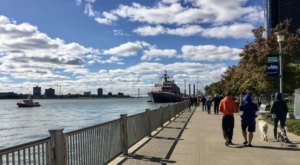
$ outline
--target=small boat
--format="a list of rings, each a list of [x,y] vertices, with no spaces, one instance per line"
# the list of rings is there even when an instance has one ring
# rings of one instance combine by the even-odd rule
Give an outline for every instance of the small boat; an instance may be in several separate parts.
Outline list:
[[[42,106],[38,103],[40,102],[34,102],[33,99],[32,100],[30,96],[28,99],[25,99],[21,101],[17,102],[18,107],[37,107]]]

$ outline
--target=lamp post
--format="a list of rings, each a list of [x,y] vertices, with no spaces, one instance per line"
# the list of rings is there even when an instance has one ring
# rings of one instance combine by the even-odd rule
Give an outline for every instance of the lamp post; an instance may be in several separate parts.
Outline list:
[[[279,52],[280,50],[279,59],[279,66],[280,72],[279,71],[280,76],[279,74],[280,84],[280,92],[283,96],[283,64],[282,55],[283,57],[282,48],[282,43],[285,39],[285,31],[280,31],[275,33],[277,37],[277,41],[279,44]]]

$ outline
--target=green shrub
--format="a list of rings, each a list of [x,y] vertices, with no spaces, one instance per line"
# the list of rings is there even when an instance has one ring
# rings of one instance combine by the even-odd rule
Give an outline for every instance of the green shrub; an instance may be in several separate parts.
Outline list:
[[[294,133],[296,135],[300,136],[300,120],[292,119],[287,119],[286,124],[286,126],[289,132]]]

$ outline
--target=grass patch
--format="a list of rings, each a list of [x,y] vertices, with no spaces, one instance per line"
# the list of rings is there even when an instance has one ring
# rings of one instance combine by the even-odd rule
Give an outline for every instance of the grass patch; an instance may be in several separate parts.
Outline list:
[[[294,133],[296,135],[300,136],[300,120],[294,119],[287,119],[286,124],[286,128],[287,126],[288,131]]]

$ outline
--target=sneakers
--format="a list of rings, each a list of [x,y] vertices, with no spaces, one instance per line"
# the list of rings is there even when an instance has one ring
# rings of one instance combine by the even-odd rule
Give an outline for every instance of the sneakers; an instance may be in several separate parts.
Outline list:
[[[225,146],[227,146],[231,143],[230,142],[229,138],[226,138]]]
[[[252,147],[252,144],[248,144],[248,147]]]
[[[244,141],[243,144],[246,145],[249,143],[246,141]]]
[[[278,139],[274,137],[273,140],[273,142],[278,142]]]

